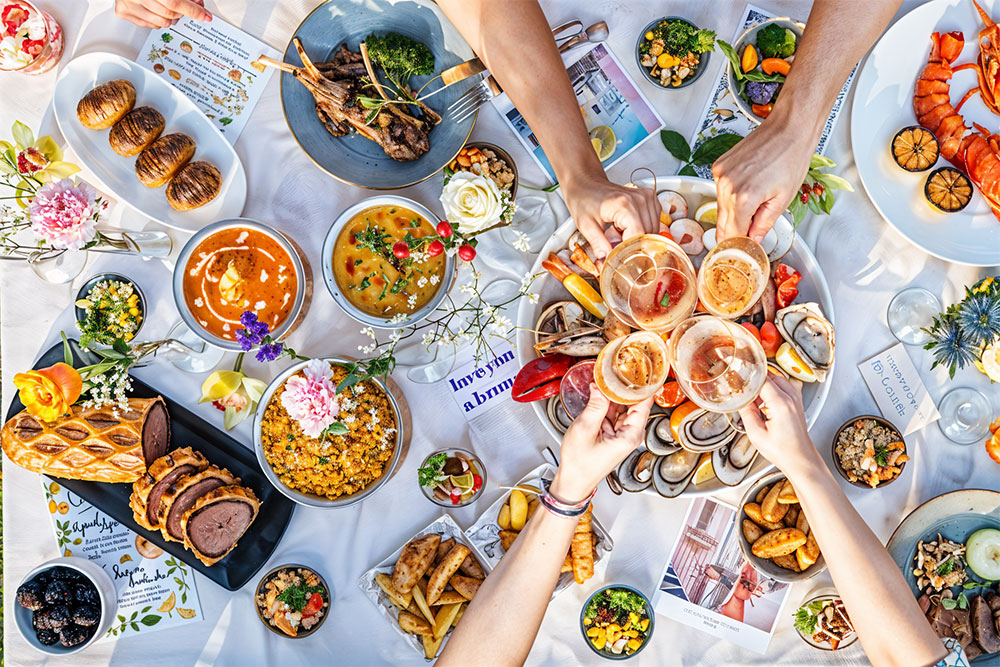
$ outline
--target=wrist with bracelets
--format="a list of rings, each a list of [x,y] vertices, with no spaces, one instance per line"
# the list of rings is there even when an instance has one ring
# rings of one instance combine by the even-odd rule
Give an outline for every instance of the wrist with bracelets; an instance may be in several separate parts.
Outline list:
[[[547,480],[543,480],[543,487],[544,491],[539,497],[539,501],[547,510],[559,516],[572,518],[580,516],[586,512],[597,490],[596,488],[591,492],[587,498],[581,501],[572,503],[558,498],[552,494],[550,490],[551,482]]]

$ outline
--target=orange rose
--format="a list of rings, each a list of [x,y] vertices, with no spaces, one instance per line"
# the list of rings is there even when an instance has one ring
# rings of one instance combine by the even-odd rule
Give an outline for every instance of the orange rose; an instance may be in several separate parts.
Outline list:
[[[48,368],[15,374],[13,381],[19,392],[19,398],[30,414],[46,422],[52,422],[70,411],[70,406],[79,399],[82,392],[82,379],[79,373],[70,365],[60,362]]]

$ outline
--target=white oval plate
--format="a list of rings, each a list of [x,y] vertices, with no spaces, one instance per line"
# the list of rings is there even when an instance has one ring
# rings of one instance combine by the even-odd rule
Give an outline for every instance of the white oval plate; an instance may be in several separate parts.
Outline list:
[[[533,333],[538,316],[546,305],[554,301],[572,299],[559,282],[541,267],[541,260],[562,248],[576,228],[572,219],[567,219],[556,231],[542,249],[532,269],[532,273],[541,274],[532,285],[532,291],[539,294],[538,302],[533,304],[527,299],[520,299],[517,317],[516,347],[521,367],[535,358]],[[800,293],[795,303],[818,302],[829,321],[834,322],[833,301],[823,272],[814,256],[802,238],[796,235],[791,249],[780,261],[800,271],[803,277],[798,286]],[[691,212],[704,202],[716,200],[715,183],[710,180],[684,176],[657,176],[655,180],[656,190],[674,190],[687,198]],[[811,427],[819,415],[830,389],[832,370],[827,382],[803,385],[803,394],[807,423]],[[681,495],[692,496],[707,496],[729,488],[714,478],[695,487],[691,486]],[[531,404],[542,425],[556,442],[561,441],[562,436],[549,421],[545,413],[545,401],[536,401]],[[771,468],[771,463],[759,457],[740,486],[750,483]],[[636,181],[640,187],[654,187],[653,178]],[[782,216],[775,225],[791,226],[788,220]]]
[[[215,220],[241,216],[247,196],[246,174],[237,153],[223,136],[184,94],[135,62],[114,54],[97,52],[79,56],[66,65],[58,78],[53,100],[54,112],[62,134],[78,158],[97,178],[106,190],[138,213],[172,228],[192,232]],[[136,88],[136,106],[150,106],[158,110],[165,118],[164,134],[183,132],[196,142],[195,160],[206,160],[220,169],[223,180],[220,194],[207,205],[187,212],[176,211],[166,202],[165,187],[148,188],[137,180],[134,170],[135,157],[121,157],[112,150],[108,141],[109,130],[89,130],[78,121],[76,110],[79,100],[97,85],[116,79],[129,80]]]
[[[969,205],[959,213],[945,214],[932,209],[924,198],[924,185],[929,171],[913,173],[901,169],[892,159],[890,148],[892,138],[901,128],[918,124],[912,106],[915,82],[929,59],[931,32],[963,31],[966,46],[955,64],[972,62],[978,55],[977,35],[983,27],[971,0],[934,0],[914,9],[889,28],[867,58],[857,80],[851,115],[851,142],[860,178],[873,204],[887,222],[912,243],[932,255],[956,263],[978,266],[1000,265],[1000,223],[977,191]],[[998,118],[987,109],[978,95],[968,101],[961,113],[969,126],[973,121],[989,127],[997,126]],[[972,70],[957,73],[951,81],[951,100],[955,105],[969,88],[976,87],[976,75]],[[1000,0],[985,0],[979,3],[994,19],[1000,19]],[[951,164],[941,158],[935,167]]]

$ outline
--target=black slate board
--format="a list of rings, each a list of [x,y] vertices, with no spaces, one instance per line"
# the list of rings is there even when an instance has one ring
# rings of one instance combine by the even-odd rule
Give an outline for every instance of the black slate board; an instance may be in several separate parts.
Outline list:
[[[189,565],[226,589],[233,591],[242,588],[267,561],[280,540],[290,520],[295,503],[276,490],[264,476],[252,451],[173,400],[164,396],[171,421],[171,444],[167,451],[187,445],[200,452],[214,465],[227,469],[255,494],[261,503],[258,515],[233,551],[214,565],[206,566],[181,544],[164,540],[159,532],[146,531],[135,523],[129,501],[133,485],[72,480],[53,477],[58,483],[143,537]],[[64,360],[62,343],[47,350],[35,364],[35,369],[47,367]],[[150,398],[161,394],[133,375],[131,397]],[[75,341],[71,341],[76,368],[91,363],[89,352],[80,350]],[[6,415],[8,420],[24,408],[16,394]]]

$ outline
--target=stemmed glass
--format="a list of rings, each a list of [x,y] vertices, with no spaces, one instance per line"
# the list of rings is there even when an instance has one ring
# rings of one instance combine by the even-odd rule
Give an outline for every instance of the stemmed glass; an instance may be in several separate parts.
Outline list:
[[[183,371],[194,373],[201,373],[209,371],[220,363],[226,351],[215,346],[208,344],[181,320],[171,328],[167,335],[168,341],[156,354],[162,350],[163,354],[174,366]]]
[[[747,237],[730,237],[717,244],[704,258],[697,276],[697,294],[701,302],[710,313],[719,317],[736,318],[744,314],[759,300],[765,289],[770,276],[770,265],[766,254],[760,244]]]

